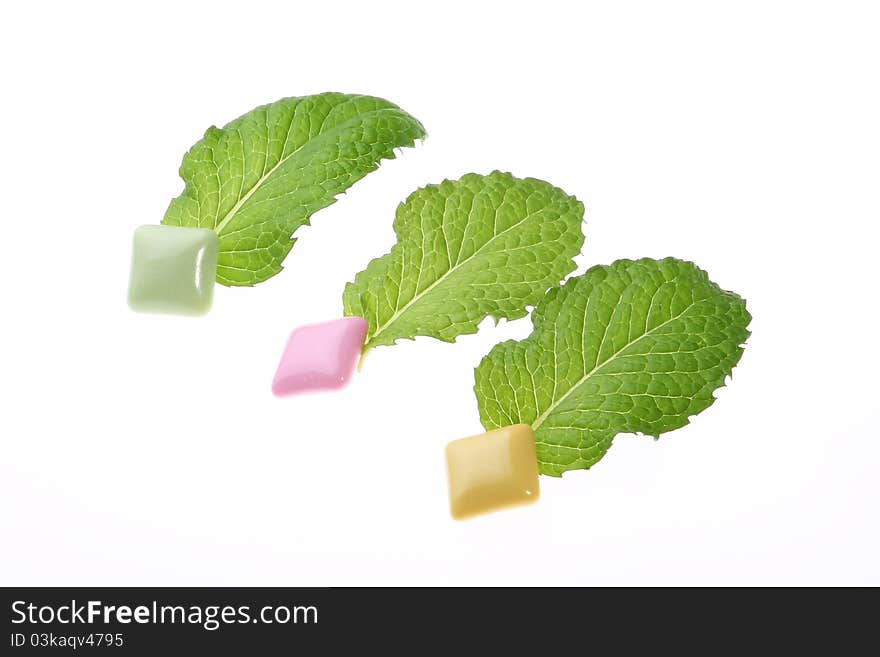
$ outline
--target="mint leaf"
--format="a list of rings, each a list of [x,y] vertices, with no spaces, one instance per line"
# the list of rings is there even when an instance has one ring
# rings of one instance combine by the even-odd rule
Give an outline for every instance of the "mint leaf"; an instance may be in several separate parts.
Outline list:
[[[598,266],[550,291],[532,314],[534,330],[525,340],[497,344],[475,370],[475,388],[481,420],[487,430],[518,423],[530,423],[535,433],[540,472],[557,476],[568,470],[590,467],[604,455],[617,433],[640,433],[656,436],[682,426],[714,401],[713,391],[722,385],[742,355],[750,317],[743,300],[734,293],[722,291],[694,264],[670,258],[662,260],[620,260],[609,266]]]
[[[394,105],[376,97],[326,93],[318,95],[284,99],[255,109],[219,129],[212,126],[184,157],[179,173],[187,185],[180,196],[172,200],[162,224],[212,229],[220,236],[217,281],[226,285],[254,285],[277,274],[294,241],[290,237],[297,228],[309,222],[310,215],[334,202],[337,195],[377,167],[380,160],[394,157],[394,148],[414,145],[414,141],[426,136],[421,123]]]
[[[576,267],[571,258],[579,252],[584,240],[582,232],[583,204],[547,182],[534,179],[521,179],[496,171],[489,175],[468,174],[456,181],[446,181],[417,190],[398,207],[394,224],[398,241],[388,254],[374,260],[346,286],[343,297],[345,314],[365,317],[369,327],[363,353],[376,346],[393,344],[397,339],[426,335],[451,343],[458,335],[476,332],[479,322],[486,317],[514,319],[525,315],[528,306],[536,304],[543,294]]]

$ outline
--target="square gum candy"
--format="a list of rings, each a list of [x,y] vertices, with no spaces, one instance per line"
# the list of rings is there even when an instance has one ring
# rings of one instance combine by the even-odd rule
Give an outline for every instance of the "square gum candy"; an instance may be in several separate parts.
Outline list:
[[[447,445],[446,454],[451,514],[456,519],[462,519],[512,506],[533,503],[539,498],[538,470],[533,429],[528,424],[518,424],[501,428],[485,433],[451,442]]]
[[[367,323],[362,317],[346,317],[341,319],[297,328],[291,333],[276,372],[272,387],[273,393],[278,396],[342,388],[347,384],[353,373],[367,333]]]
[[[160,225],[143,225],[136,230],[134,236],[128,296],[128,303],[133,311],[185,315],[201,315],[207,313],[212,304],[218,257],[219,240],[214,231],[207,229]]]

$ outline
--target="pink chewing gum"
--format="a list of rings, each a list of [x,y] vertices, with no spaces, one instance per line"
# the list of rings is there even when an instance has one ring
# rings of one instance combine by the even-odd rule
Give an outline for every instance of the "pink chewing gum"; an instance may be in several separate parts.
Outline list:
[[[360,317],[346,317],[337,320],[299,327],[291,333],[274,378],[272,388],[274,395],[281,396],[342,388],[347,384],[353,373],[367,333],[367,321]]]

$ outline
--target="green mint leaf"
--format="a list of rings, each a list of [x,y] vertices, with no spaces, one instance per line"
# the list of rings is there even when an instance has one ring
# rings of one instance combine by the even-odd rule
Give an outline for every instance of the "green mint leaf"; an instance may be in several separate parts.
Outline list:
[[[285,99],[255,109],[219,129],[212,126],[184,157],[179,173],[187,185],[180,196],[172,200],[162,222],[168,225],[211,228],[220,236],[217,281],[226,285],[254,285],[277,274],[294,241],[291,237],[296,228],[308,223],[311,214],[333,203],[338,195],[379,165],[380,160],[394,157],[394,148],[409,146],[426,135],[420,122],[388,101],[367,96],[328,93]]]
[[[475,389],[481,420],[487,430],[517,423],[530,424],[535,432],[540,472],[557,477],[567,470],[589,468],[603,456],[617,433],[640,433],[654,436],[683,426],[695,415],[714,403],[713,391],[722,386],[743,353],[750,316],[741,297],[720,289],[694,264],[669,258],[662,260],[620,260],[609,266],[598,266],[550,291],[532,314],[534,330],[525,340],[497,344],[475,369]]]
[[[579,252],[584,240],[582,231],[583,205],[578,200],[546,182],[534,179],[520,179],[497,171],[487,175],[467,174],[459,180],[426,186],[410,195],[397,209],[394,228],[398,241],[388,254],[374,260],[346,286],[343,297],[345,315],[363,316],[369,325],[363,353],[378,345],[390,345],[399,339],[425,335],[451,342],[459,335],[476,332],[479,322],[486,317],[514,319],[526,315],[526,307],[538,303],[548,288],[555,285],[576,267],[572,259]]]

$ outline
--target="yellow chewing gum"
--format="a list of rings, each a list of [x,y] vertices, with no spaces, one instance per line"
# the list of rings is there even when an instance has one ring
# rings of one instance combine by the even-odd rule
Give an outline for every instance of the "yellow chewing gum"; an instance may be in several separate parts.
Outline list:
[[[451,442],[446,446],[446,455],[451,515],[456,519],[463,519],[501,509],[536,502],[539,496],[538,471],[533,430],[529,425],[517,424]]]

